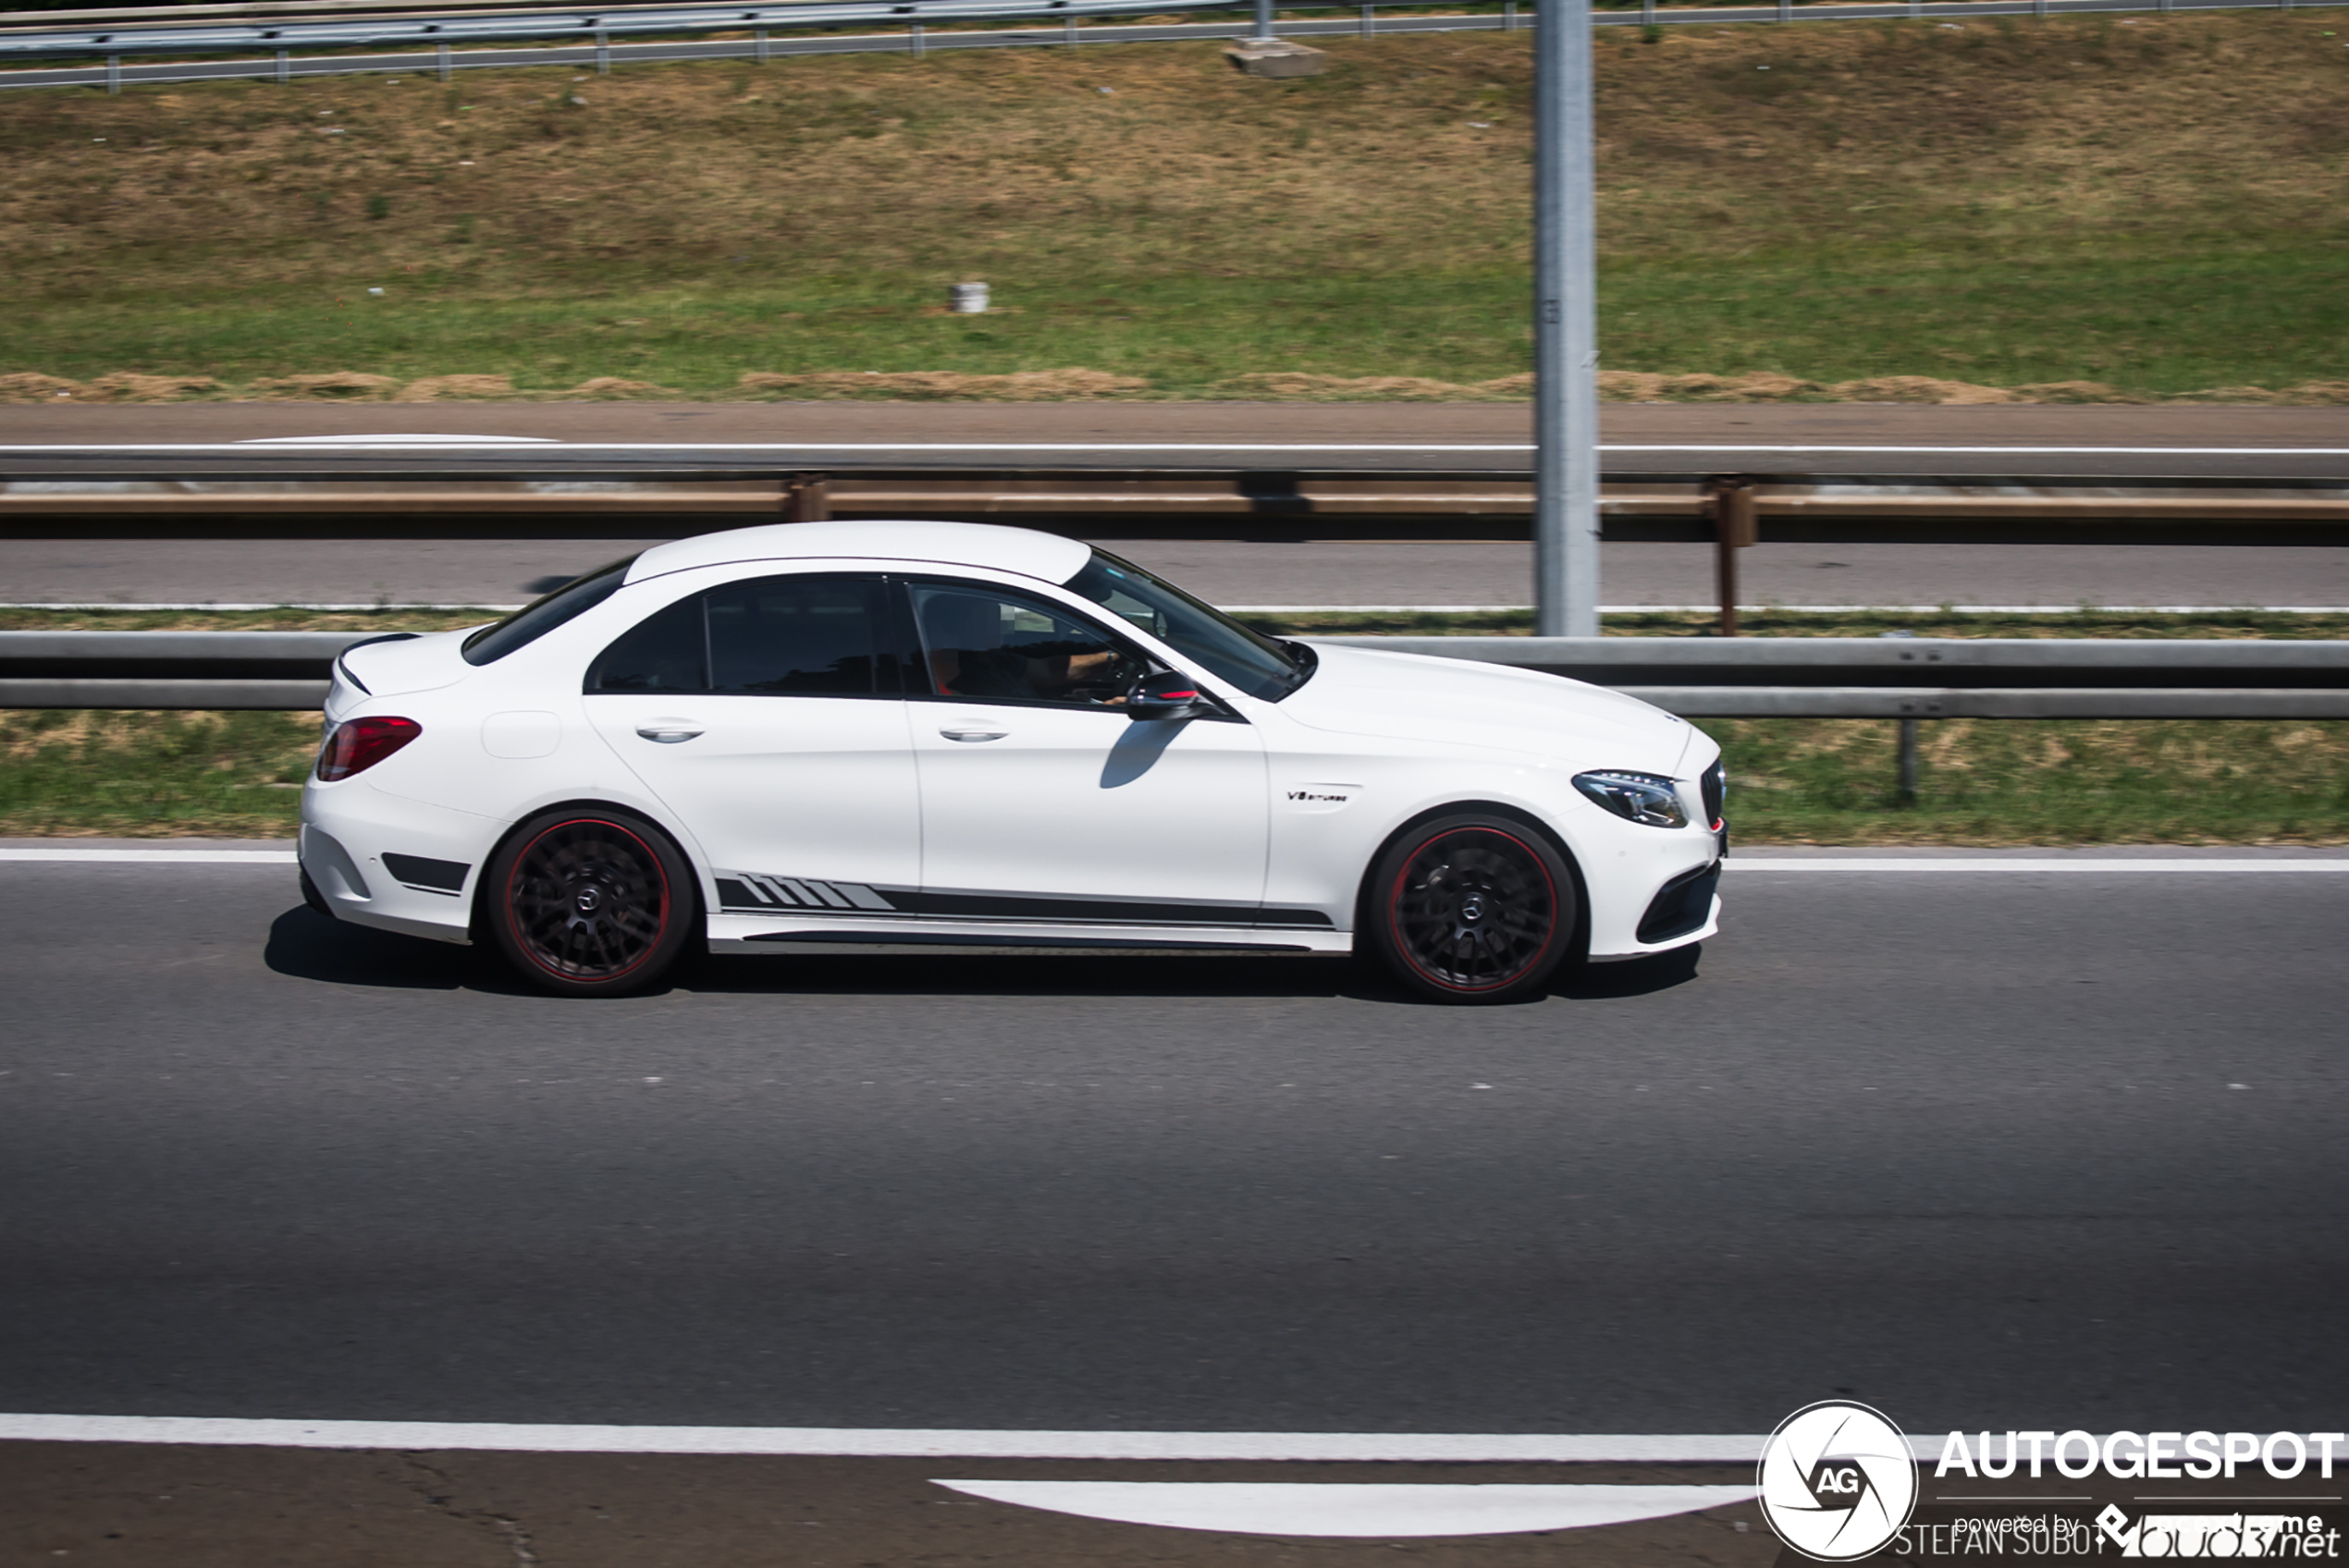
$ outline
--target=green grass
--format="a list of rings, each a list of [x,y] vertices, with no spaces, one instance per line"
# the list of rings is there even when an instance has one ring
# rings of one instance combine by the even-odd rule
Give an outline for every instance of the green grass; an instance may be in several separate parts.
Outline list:
[[[62,710],[0,710],[0,835],[73,835],[260,837],[290,836],[298,823],[299,787],[314,757],[321,729],[318,715],[269,713],[122,713]]]
[[[1918,792],[1913,804],[1897,799],[1896,721],[1705,720],[1703,727],[1722,743],[1732,787],[1728,814],[1735,838],[1748,843],[1865,844],[2349,843],[2349,725],[2338,722],[1939,720],[1921,724]]]
[[[506,374],[523,390],[560,390],[594,376],[618,376],[694,395],[727,394],[744,372],[799,374],[844,370],[996,374],[1078,366],[1144,379],[1160,397],[1213,396],[1222,381],[1268,370],[1346,378],[1407,376],[1469,385],[1523,373],[1530,354],[1524,278],[1518,274],[1292,279],[1096,276],[1076,283],[1014,276],[994,286],[1021,312],[975,319],[922,314],[939,289],[922,276],[676,287],[587,266],[572,270],[573,300],[486,298],[463,276],[422,273],[395,278],[393,299],[290,298],[257,312],[247,290],[176,290],[167,300],[127,292],[91,302],[55,302],[6,327],[0,349],[8,362],[82,380],[128,367],[209,375],[233,385],[294,373],[353,368],[406,380],[451,372]],[[2219,239],[2047,239],[1928,253],[1899,248],[1774,249],[1726,272],[1711,260],[1617,261],[1603,271],[1600,300],[1609,363],[1694,369],[1760,366],[1824,384],[1912,373],[2003,387],[2088,379],[2160,395],[2245,385],[2282,388],[2349,373],[2349,256],[2331,239],[2279,234]]]

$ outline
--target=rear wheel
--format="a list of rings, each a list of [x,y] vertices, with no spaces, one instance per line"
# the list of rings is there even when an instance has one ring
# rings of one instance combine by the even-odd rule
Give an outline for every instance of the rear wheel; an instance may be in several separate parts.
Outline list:
[[[1393,840],[1374,866],[1365,902],[1367,932],[1381,959],[1398,978],[1424,995],[1452,1003],[1501,1003],[1538,993],[1565,956],[1576,925],[1577,891],[1562,858],[1543,838],[1520,823],[1498,816],[1461,815],[1422,824]]]
[[[688,938],[692,901],[689,867],[664,834],[633,815],[612,810],[547,812],[522,826],[493,858],[486,885],[489,922],[498,945],[519,971],[544,988],[569,995],[614,995],[650,986],[670,966]]]

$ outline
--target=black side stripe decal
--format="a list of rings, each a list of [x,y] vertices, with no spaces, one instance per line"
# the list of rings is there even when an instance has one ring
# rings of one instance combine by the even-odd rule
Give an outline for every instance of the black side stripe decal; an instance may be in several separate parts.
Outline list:
[[[731,913],[888,913],[936,918],[1059,921],[1330,928],[1333,923],[1325,913],[1314,910],[990,893],[944,892],[783,877],[766,874],[729,873],[717,878],[722,910]]]

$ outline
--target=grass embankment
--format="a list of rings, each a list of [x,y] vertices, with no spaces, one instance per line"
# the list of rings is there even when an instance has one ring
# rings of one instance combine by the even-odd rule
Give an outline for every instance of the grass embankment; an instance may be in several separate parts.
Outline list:
[[[23,398],[49,398],[56,375],[100,398],[185,395],[107,374],[209,379],[244,395],[375,397],[494,393],[498,377],[524,391],[792,397],[924,392],[861,373],[936,373],[931,396],[1513,396],[1527,364],[1529,42],[1502,33],[1333,41],[1327,75],[1285,83],[1242,78],[1202,43],[643,67],[580,82],[567,70],[470,73],[453,87],[412,77],[11,94],[0,116],[0,364]],[[1608,31],[1598,39],[1604,349],[1618,397],[1976,398],[1961,385],[2035,388],[2033,398],[2244,396],[2254,386],[2338,401],[2349,369],[2349,28],[2339,10],[1876,23]],[[977,319],[943,313],[945,284],[984,277],[1004,312]],[[975,386],[953,379],[1075,368],[1091,378]],[[263,382],[351,371],[340,388]]]
[[[2349,842],[2349,723],[1933,720],[1923,727],[1920,799],[1905,807],[1895,797],[1894,723],[1831,720],[1708,720],[1703,727],[1724,743],[1733,784],[1731,817],[1740,841],[1845,843]],[[106,713],[0,711],[0,834],[278,836],[293,830],[298,791],[319,737],[317,715]],[[1873,635],[1901,629],[1922,635],[2349,637],[2349,619],[2244,612],[2187,618],[2103,614],[2024,618],[1765,614],[1755,630],[1774,635]],[[15,611],[0,615],[2,628],[432,630],[478,619],[459,612],[343,614],[283,611],[212,613]],[[1273,630],[1331,632],[1526,631],[1519,617],[1299,617]],[[1611,634],[1701,635],[1698,616],[1635,616],[1610,619]]]

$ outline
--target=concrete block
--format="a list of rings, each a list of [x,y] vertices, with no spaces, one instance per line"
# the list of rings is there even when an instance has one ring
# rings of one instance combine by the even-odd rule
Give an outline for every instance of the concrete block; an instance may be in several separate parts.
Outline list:
[[[1237,40],[1224,49],[1225,57],[1247,75],[1270,79],[1297,78],[1320,74],[1326,68],[1328,56],[1325,51],[1283,40]]]

